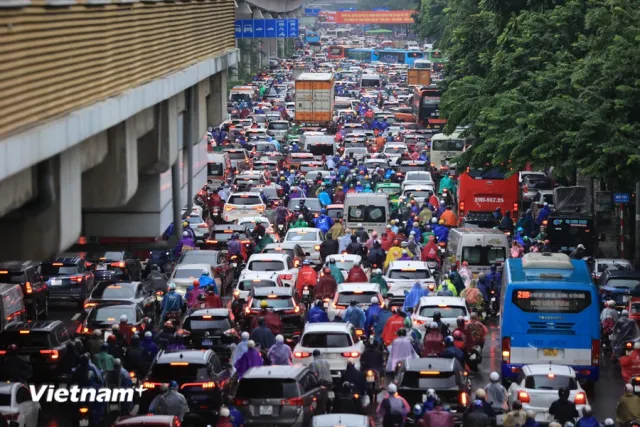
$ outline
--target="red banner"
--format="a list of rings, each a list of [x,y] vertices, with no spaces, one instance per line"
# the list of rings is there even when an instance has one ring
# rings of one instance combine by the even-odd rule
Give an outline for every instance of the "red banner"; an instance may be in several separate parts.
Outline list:
[[[415,23],[411,15],[415,12],[411,10],[397,10],[395,11],[321,11],[319,15],[324,17],[326,23],[347,24],[410,24]]]

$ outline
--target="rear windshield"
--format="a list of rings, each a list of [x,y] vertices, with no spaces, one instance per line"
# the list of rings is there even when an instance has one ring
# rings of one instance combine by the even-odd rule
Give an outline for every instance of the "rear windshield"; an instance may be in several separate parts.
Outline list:
[[[462,261],[466,261],[470,265],[492,265],[499,262],[500,263],[504,262],[506,257],[506,248],[502,247],[479,247],[476,246],[472,247],[463,247],[462,254]]]
[[[122,252],[108,252],[110,251],[105,252],[91,253],[85,257],[89,260],[104,261],[119,261],[123,259],[123,255]]]
[[[51,335],[47,332],[39,331],[31,331],[27,334],[22,334],[17,330],[12,330],[2,332],[2,339],[0,345],[4,348],[8,347],[11,344],[15,344],[20,349],[47,349],[51,348],[49,337]]]
[[[350,347],[352,344],[350,335],[345,333],[308,333],[303,336],[301,345],[304,347],[319,348],[337,348]]]
[[[41,273],[45,276],[70,275],[78,273],[78,268],[76,265],[72,265],[56,266],[52,264],[42,264],[41,269]]]
[[[273,130],[287,130],[288,128],[289,127],[287,123],[275,123],[271,122],[268,126],[268,129]]]
[[[223,176],[224,172],[224,165],[220,163],[208,163],[208,170],[207,174],[210,176]]]
[[[290,210],[294,210],[295,206],[299,206],[300,204],[300,200],[305,200],[304,205],[311,211],[320,211],[321,207],[321,205],[318,199],[290,199],[289,203],[288,204],[288,209]]]
[[[238,289],[244,291],[249,291],[254,288],[273,287],[278,286],[275,282],[267,280],[254,279],[252,280],[243,280],[238,283]]]
[[[617,289],[633,289],[640,284],[640,279],[628,278],[612,278],[607,281],[606,286]]]
[[[631,266],[629,264],[617,263],[605,263],[599,262],[598,265],[598,269],[597,267],[598,272],[603,272],[608,269],[611,270],[631,270]]]
[[[397,270],[393,270],[389,271],[388,276],[390,279],[411,280],[427,279],[431,276],[428,270],[420,270],[416,269],[416,270],[409,271]]]
[[[309,144],[308,143],[307,148],[311,154],[315,156],[328,155],[333,155],[335,146],[332,144]]]
[[[212,231],[212,235],[211,239],[216,240],[220,242],[225,242],[230,240],[234,232],[238,234],[240,239],[242,239],[246,237],[245,233],[241,231],[223,230],[214,231],[216,230]],[[230,232],[225,232],[228,231]],[[196,252],[198,251],[193,251]]]
[[[206,367],[200,364],[175,365],[171,365],[167,363],[163,363],[154,365],[150,375],[149,380],[153,382],[158,382],[167,383],[174,380],[180,384],[209,380]]]
[[[182,279],[193,278],[195,279],[200,277],[202,274],[202,269],[201,269],[180,268],[176,270],[174,278]]]
[[[235,160],[244,160],[246,157],[245,152],[233,152],[229,151],[228,154],[229,152],[230,159]]]
[[[260,308],[260,304],[262,301],[266,301],[269,308],[276,309],[286,309],[293,308],[293,302],[290,296],[277,296],[277,298],[270,298],[266,297],[254,297],[252,307],[255,308]]]
[[[243,378],[239,383],[236,395],[237,398],[253,399],[264,399],[266,395],[271,398],[288,398],[297,397],[299,394],[297,382],[293,380],[288,380],[271,378],[259,379],[247,379]]]
[[[267,271],[265,272],[274,271],[280,271],[285,269],[284,263],[282,261],[260,260],[254,260],[249,263],[248,269],[251,271]]]
[[[21,271],[13,272],[7,271],[6,273],[4,272],[0,273],[0,283],[21,283],[25,281],[25,277],[23,273]]]
[[[262,253],[268,253],[287,254],[293,258],[294,256],[294,250],[292,249],[278,248],[267,248],[262,251]]]
[[[342,305],[346,305],[350,304],[350,302],[355,300],[359,304],[371,304],[371,298],[378,296],[376,292],[362,292],[358,293],[352,292],[341,292],[338,297],[337,303]]]
[[[398,172],[406,173],[409,172],[417,171],[421,171],[425,170],[426,166],[417,164],[415,165],[401,165],[398,170]],[[414,180],[412,177],[412,181]]]
[[[406,178],[412,181],[419,181],[432,182],[431,174],[427,173],[413,173],[409,175]],[[424,168],[424,165],[420,167]]]
[[[553,184],[551,179],[542,177],[538,178],[539,177],[528,177],[525,184],[529,187],[537,189],[549,190],[553,189]]]
[[[134,306],[125,306],[120,305],[116,306],[106,306],[95,308],[90,312],[88,319],[90,323],[94,322],[111,324],[119,322],[120,316],[126,315],[128,319],[128,323],[131,324],[136,321],[136,311]]]
[[[286,241],[306,242],[310,242],[317,241],[317,233],[315,232],[289,232],[286,236]]]
[[[205,318],[202,316],[196,316],[192,317],[186,318],[184,323],[183,328],[187,330],[221,330],[225,331],[232,328],[228,317],[220,317],[210,316],[210,318]]]
[[[443,318],[456,318],[459,316],[466,316],[467,312],[464,307],[456,306],[422,306],[420,309],[419,315],[423,317],[433,317],[434,312],[440,312]]]
[[[131,286],[126,286],[124,287],[120,285],[115,284],[113,285],[103,286],[99,286],[92,292],[91,297],[94,298],[101,298],[108,299],[112,298],[119,299],[129,299],[135,297],[135,288]]]
[[[428,190],[406,190],[403,195],[406,197],[410,197],[412,196],[415,198],[430,198],[433,193],[432,191]]]
[[[243,196],[231,195],[227,203],[235,205],[258,205],[263,203],[259,196]],[[253,182],[257,182],[257,180]]]
[[[550,374],[552,375],[539,375],[527,376],[525,379],[525,388],[529,389],[546,390],[558,390],[562,387],[566,387],[570,390],[577,390],[577,384],[576,379],[568,376],[561,376]]]
[[[455,373],[450,371],[448,372],[441,372],[435,375],[435,371],[428,371],[429,374],[412,371],[407,372],[403,372],[401,385],[404,387],[411,388],[429,389],[427,388],[442,389],[450,389],[458,386]]]
[[[216,260],[216,253],[197,251],[188,251],[181,256],[179,263],[188,264],[214,264]]]

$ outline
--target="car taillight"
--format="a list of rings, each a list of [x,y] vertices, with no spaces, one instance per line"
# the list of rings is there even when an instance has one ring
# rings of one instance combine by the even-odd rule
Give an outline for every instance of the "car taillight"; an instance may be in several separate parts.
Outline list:
[[[413,321],[414,325],[420,325],[425,324],[425,321],[418,319],[414,319]]]
[[[292,275],[290,274],[284,274],[280,275],[280,277],[282,280],[290,280],[292,279]]]
[[[581,392],[578,392],[575,397],[574,402],[577,405],[585,405],[586,403],[586,397],[585,393]]]
[[[70,279],[71,282],[75,283],[79,283],[83,280],[83,276],[71,276]]]
[[[208,229],[208,225],[205,223],[201,223],[203,224],[199,224],[197,227],[197,228],[204,229]]]
[[[211,389],[216,387],[216,386],[215,382],[209,381],[211,382],[206,382],[188,383],[182,384],[180,388],[183,389],[189,387],[199,387],[205,389]]]
[[[510,363],[510,339],[509,337],[506,337],[502,338],[502,349],[501,347],[502,353],[502,359],[504,363]]]
[[[56,360],[60,357],[59,356],[58,350],[40,350],[40,354],[47,355],[48,355],[51,360]]]
[[[464,201],[460,201],[459,204],[459,211],[464,211],[465,209],[465,203]]]
[[[311,353],[305,352],[294,352],[294,357],[299,358],[306,358],[311,356]]]
[[[303,406],[303,399],[302,397],[299,397],[295,398],[285,399],[281,400],[281,405],[286,406]]]
[[[249,402],[248,400],[240,399],[236,398],[235,400],[234,398],[234,404],[237,406],[244,406],[249,404]]]
[[[235,209],[235,206],[227,205],[225,205],[225,210],[227,211],[231,211]]]
[[[144,382],[143,385],[144,388],[149,389],[153,389],[157,386],[161,385],[160,383],[148,382]]]
[[[513,208],[512,213],[516,213],[518,212],[519,204],[516,202],[513,203]]]
[[[591,365],[594,366],[599,366],[600,348],[600,340],[594,339],[592,340],[591,353]]]
[[[468,405],[469,397],[467,393],[466,392],[462,392],[459,397],[459,401],[461,406],[465,409]]]
[[[518,391],[517,396],[518,400],[523,403],[530,403],[530,398],[529,394],[525,391]]]
[[[256,205],[255,210],[256,210],[260,212],[263,212],[265,210],[265,206],[261,205],[257,206]]]
[[[113,267],[121,268],[125,268],[125,262],[121,261],[119,262],[114,262],[110,264]]]
[[[30,282],[26,282],[25,285],[25,290],[27,294],[31,294],[33,292],[32,287]]]
[[[91,308],[96,306],[98,304],[96,303],[85,303],[84,306],[84,308]]]
[[[358,352],[345,352],[341,354],[343,357],[352,358],[356,358],[360,356],[360,353]]]

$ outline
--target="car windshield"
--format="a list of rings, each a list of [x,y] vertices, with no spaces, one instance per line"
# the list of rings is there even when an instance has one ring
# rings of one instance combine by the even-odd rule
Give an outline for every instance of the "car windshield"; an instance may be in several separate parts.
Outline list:
[[[245,160],[246,156],[244,151],[228,151],[228,153],[230,157],[231,160]]]
[[[347,305],[351,303],[351,301],[355,301],[359,304],[371,304],[371,298],[378,296],[377,292],[371,291],[366,292],[362,291],[360,292],[341,292],[338,297],[337,303],[341,305]]]
[[[404,173],[417,171],[421,171],[425,170],[426,166],[423,164],[414,164],[416,165],[410,164],[404,164],[406,165],[402,165],[398,168],[398,172]],[[415,181],[413,178],[410,180]],[[425,180],[420,180],[423,181]]]
[[[471,247],[463,247],[462,254],[462,261],[466,261],[470,265],[492,265],[499,262],[500,263],[504,262],[506,258],[506,247],[495,247],[473,246]]]
[[[352,344],[350,335],[345,333],[307,333],[303,335],[301,343],[302,347],[315,348],[339,348],[350,347]]]
[[[230,240],[234,232],[239,235],[239,239],[243,239],[246,238],[246,234],[242,231],[222,230],[213,230],[210,238],[219,242],[226,242]],[[197,250],[192,252],[198,252]]]
[[[289,199],[288,208],[290,210],[295,210],[295,206],[300,206],[300,200],[304,200],[304,204],[310,211],[315,212],[319,212],[321,209],[321,205],[318,199],[294,199]]]
[[[376,188],[376,192],[381,191],[386,194],[395,195],[399,194],[401,190],[400,189],[399,187],[380,186]]]
[[[11,330],[9,331],[3,331],[2,336],[2,340],[0,343],[1,348],[6,348],[11,344],[15,344],[20,349],[47,349],[51,348],[50,339],[49,340],[50,335],[48,332],[40,331],[30,331],[26,334],[22,333],[18,330]]]
[[[617,289],[632,289],[636,288],[636,286],[640,285],[640,279],[628,278],[611,278],[607,281],[606,286]]]
[[[235,397],[243,399],[264,399],[266,395],[271,398],[290,398],[299,396],[298,385],[296,381],[287,379],[266,378],[262,379],[256,378],[244,378],[240,380]]]
[[[99,298],[108,299],[112,298],[117,299],[130,299],[135,297],[135,286],[124,286],[116,284],[111,284],[109,285],[100,285],[92,292],[91,297],[94,298]]]
[[[187,251],[181,256],[179,263],[186,264],[207,264],[216,265],[216,257],[215,253],[199,251]]]
[[[126,315],[128,319],[128,323],[131,324],[136,321],[136,311],[134,305],[123,306],[122,304],[117,306],[105,306],[92,309],[88,318],[89,323],[94,323],[92,322],[111,324],[117,323],[122,315]]]
[[[449,306],[441,304],[442,305],[429,306],[431,305],[420,307],[419,315],[423,317],[433,317],[434,312],[440,312],[443,318],[456,318],[460,316],[467,316],[467,311],[464,307],[458,306]]]
[[[527,376],[525,379],[525,388],[539,390],[558,390],[562,387],[566,387],[570,390],[577,390],[577,383],[575,378],[569,376],[550,374],[544,375],[537,375]]]
[[[411,181],[423,181],[432,182],[432,179],[430,173],[412,173],[407,175],[406,180]]]
[[[198,216],[191,216],[187,218],[187,222],[192,225],[195,224],[200,224],[204,223],[204,221],[202,217]]]
[[[338,269],[343,270],[349,270],[354,266],[354,262],[352,261],[336,261],[335,264]]]
[[[243,280],[238,283],[238,289],[242,291],[249,291],[254,288],[273,287],[277,286],[277,283],[269,280],[253,279],[251,280]]]
[[[231,195],[227,203],[234,205],[258,205],[263,203],[259,196],[247,195],[237,196],[239,195]],[[257,183],[257,180],[253,182]]]
[[[289,231],[286,236],[286,241],[303,242],[313,242],[318,240],[316,232],[294,231]]]
[[[47,276],[59,276],[72,275],[78,273],[78,267],[75,265],[64,265],[60,266],[56,265],[57,263],[51,264],[42,264],[41,271],[42,275]]]
[[[430,198],[433,193],[432,191],[428,190],[406,190],[403,195],[408,198],[412,196],[415,198]]]
[[[186,318],[182,327],[187,330],[191,331],[198,330],[220,330],[225,331],[232,328],[232,326],[228,317],[221,316],[197,315]]]
[[[275,271],[281,271],[285,269],[284,262],[280,261],[268,260],[253,260],[255,261],[250,261],[248,266],[248,270],[253,271],[262,271],[266,272]]]
[[[174,362],[173,364],[167,363],[158,363],[154,364],[149,377],[149,382],[154,382],[167,383],[171,381],[175,381],[179,384],[204,381],[209,379],[206,366],[199,364],[195,364],[189,363],[185,365],[183,364],[187,362]]]
[[[290,296],[276,296],[275,298],[271,298],[266,296],[262,296],[258,297],[254,297],[252,305],[253,308],[260,308],[260,304],[262,301],[266,301],[269,308],[278,309],[286,309],[293,308],[294,304]]]
[[[389,279],[412,280],[428,279],[430,276],[429,270],[425,269],[401,269],[399,270],[390,270],[388,275]]]
[[[288,127],[288,123],[276,123],[272,122],[268,124],[268,129],[273,130],[287,130],[289,126]]]
[[[175,273],[174,278],[181,279],[186,279],[190,278],[195,279],[199,278],[202,274],[202,269],[188,268],[178,268]]]

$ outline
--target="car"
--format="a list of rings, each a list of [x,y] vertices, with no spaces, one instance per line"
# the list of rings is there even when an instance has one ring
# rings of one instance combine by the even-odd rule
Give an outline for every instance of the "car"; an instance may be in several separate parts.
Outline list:
[[[228,254],[226,250],[194,250],[192,251],[188,251],[182,254],[177,263],[177,265],[184,264],[202,264],[206,263],[213,267],[214,276],[213,277],[217,285],[221,295],[225,294],[225,291],[232,286],[234,278],[234,271],[228,261]]]
[[[271,160],[267,158],[261,157],[261,158],[253,161],[253,170],[256,171],[263,171],[261,172],[268,171],[277,174],[278,172],[278,167],[279,165],[277,160]]]
[[[289,122],[286,120],[270,120],[267,129],[267,134],[271,136],[275,139],[279,141],[284,140],[289,129]]]
[[[148,375],[144,378],[143,386],[146,390],[142,393],[139,405],[139,413],[148,413],[148,407],[151,402],[158,394],[162,393],[161,386],[172,381],[177,381],[180,393],[186,398],[191,413],[198,414],[206,424],[214,424],[212,418],[222,405],[222,388],[220,375],[223,371],[222,362],[213,350],[180,350],[175,352],[166,351],[159,353],[150,368]]]
[[[47,283],[43,279],[40,273],[39,268],[41,263],[36,261],[6,261],[0,263],[0,283],[18,283],[22,288],[27,318],[31,320],[45,319],[48,317],[49,301],[49,291]]]
[[[358,265],[362,265],[362,258],[360,255],[350,254],[337,254],[327,256],[325,260],[325,266],[329,266],[331,260],[334,260],[336,266],[341,272],[345,280],[347,279],[349,271],[353,266]]]
[[[226,250],[228,246],[228,243],[234,233],[238,235],[239,240],[245,244],[247,249],[251,249],[251,235],[249,227],[247,225],[227,224],[218,224],[213,226],[208,237],[205,241],[205,246],[207,249],[222,250],[222,249]]]
[[[297,211],[296,206],[300,206],[300,201],[304,200],[304,204],[309,210],[313,215],[317,217],[321,211],[322,207],[321,203],[320,203],[319,199],[315,198],[297,198],[289,200],[287,208],[291,211]]]
[[[225,203],[223,216],[223,220],[227,222],[232,222],[245,216],[253,216],[262,215],[266,209],[266,205],[260,196],[259,192],[251,191],[253,192],[240,192],[232,193],[228,198]]]
[[[417,307],[411,317],[414,325],[420,332],[424,334],[427,328],[432,321],[434,312],[440,312],[442,316],[442,321],[452,332],[457,326],[457,317],[463,317],[466,321],[470,321],[470,311],[467,306],[465,299],[460,297],[442,296],[426,296],[420,298]]]
[[[378,167],[382,169],[388,168],[389,166],[389,160],[385,158],[372,158],[370,159],[365,159],[364,162],[364,166],[368,169],[370,170],[374,170]]]
[[[388,295],[393,296],[404,296],[404,290],[408,291],[412,288],[414,283],[420,282],[423,289],[428,290],[435,289],[436,284],[435,279],[431,274],[427,263],[420,261],[392,261],[387,268],[384,277],[389,288]]]
[[[633,268],[629,260],[618,258],[596,258],[594,259],[592,275],[596,281],[600,279],[601,275],[608,270],[612,271],[617,270],[632,270]]]
[[[242,171],[251,167],[251,160],[248,153],[245,149],[226,148],[222,150],[228,153],[231,161],[232,168],[238,171]]]
[[[176,292],[185,295],[189,287],[192,286],[194,281],[200,278],[204,270],[209,271],[209,275],[212,279],[214,276],[214,269],[209,263],[200,263],[198,264],[178,264],[174,269],[169,279],[169,283],[174,283],[176,286]]]
[[[299,267],[306,258],[306,253],[299,244],[292,242],[280,242],[266,245],[262,252],[263,253],[286,253],[293,259],[294,267]]]
[[[398,387],[398,394],[406,400],[411,408],[416,404],[422,404],[426,399],[426,389],[433,389],[442,403],[450,408],[450,412],[453,416],[455,425],[461,425],[463,416],[470,401],[471,384],[464,372],[464,368],[456,358],[448,358],[431,357],[425,358],[410,359],[403,361],[397,369],[396,380]]]
[[[272,183],[270,184],[262,185],[258,185],[253,188],[254,191],[258,191],[262,193],[263,199],[266,200],[267,209],[275,209],[279,204],[284,203],[285,194],[282,186]],[[273,172],[270,179],[275,179],[277,176]]]
[[[253,318],[258,315],[261,309],[260,305],[262,301],[266,301],[268,308],[272,310],[279,315],[283,325],[281,333],[289,342],[300,335],[305,323],[306,307],[299,301],[294,287],[265,287],[251,289],[244,310],[244,316],[247,325],[250,325]]]
[[[420,172],[425,173],[429,168],[429,163],[424,160],[406,160],[401,162],[397,169],[397,175],[401,177],[411,172]],[[431,181],[414,180],[413,183],[418,184],[434,184],[432,179]]]
[[[237,223],[238,225],[246,227],[251,233],[255,227],[255,226],[258,221],[267,229],[271,227],[270,220],[265,216],[248,216],[237,219]]]
[[[408,148],[406,144],[400,143],[386,143],[382,151],[391,162],[395,164],[396,160],[401,157],[403,153],[408,152]]]
[[[233,182],[237,189],[237,192],[247,191],[251,191],[251,188],[260,185],[266,184],[266,180],[264,175],[264,171],[255,171],[252,170],[248,171],[243,171],[242,173],[235,175]]]
[[[17,422],[16,427],[37,427],[40,415],[41,405],[36,401],[34,401],[30,391],[25,384],[14,382],[0,384],[0,411],[6,423]]]
[[[383,297],[379,283],[355,282],[349,283],[342,283],[338,285],[334,298],[327,310],[328,318],[333,321],[337,315],[341,316],[343,311],[347,309],[352,301],[356,301],[361,308],[365,311],[371,304],[371,297],[377,297],[379,302],[383,302]],[[325,306],[328,305],[325,299]],[[361,334],[359,330],[357,334]]]
[[[112,326],[119,323],[121,315],[126,315],[128,320],[128,324],[132,326],[132,332],[140,331],[145,314],[141,308],[136,303],[122,301],[124,302],[92,307],[83,319],[76,331],[78,335],[87,337],[97,330],[103,331],[105,341],[112,333]]]
[[[185,218],[185,220],[193,231],[195,235],[195,240],[196,244],[203,243],[209,233],[209,226],[202,216],[196,215],[191,214]]]
[[[234,299],[238,299],[242,301],[246,302],[251,290],[255,288],[272,287],[283,287],[285,285],[280,277],[278,272],[272,272],[268,273],[262,272],[255,272],[244,270],[241,274],[236,284],[233,294]]]
[[[553,211],[555,207],[554,202],[554,191],[550,189],[539,189],[536,195],[532,201],[531,206],[533,213],[534,218],[537,218],[540,208],[541,210],[546,202],[549,208]]]
[[[306,259],[310,261],[311,264],[318,265],[321,263],[320,252],[320,246],[324,240],[324,236],[321,230],[309,227],[305,227],[301,228],[297,228],[288,230],[283,240],[286,243],[297,243],[305,252]]]
[[[159,427],[180,427],[181,423],[178,417],[169,415],[157,415],[145,414],[145,415],[126,417],[121,417],[116,419],[112,427],[146,427],[150,426]]]
[[[61,320],[49,320],[47,321],[25,322],[15,322],[8,324],[0,334],[0,355],[4,355],[8,346],[14,343],[17,347],[17,354],[30,363],[33,375],[29,381],[36,382],[49,382],[56,381],[58,376],[62,374],[60,363],[63,359],[67,349],[67,344],[72,342],[72,337],[68,329]]]
[[[426,183],[424,184],[408,184],[404,186],[402,193],[402,198],[407,199],[411,197],[419,204],[421,205],[431,197],[435,192],[433,184]]]
[[[406,185],[416,184],[418,185],[427,184],[434,185],[434,181],[429,171],[407,171],[404,179],[402,183],[403,190]]]
[[[344,215],[344,204],[330,204],[326,206],[326,215],[333,219],[335,221],[334,222],[339,219],[342,219]]]
[[[588,404],[587,395],[576,378],[576,374],[572,367],[568,366],[548,363],[550,364],[535,364],[523,365],[517,379],[508,388],[508,398],[511,408],[515,401],[521,401],[522,409],[526,411],[532,410],[535,414],[535,422],[548,423],[554,421],[554,417],[549,412],[550,405],[558,399],[558,390],[562,387],[569,388],[569,401],[573,401],[579,413],[582,413],[582,409]]]
[[[96,283],[102,279],[106,272],[111,272],[106,276],[117,276],[117,280],[130,281],[137,281],[141,280],[142,272],[142,265],[140,260],[127,251],[108,251],[104,252],[99,252],[89,253],[85,258],[88,263],[92,264],[88,266],[94,273]]]
[[[326,413],[329,395],[326,388],[321,385],[313,372],[307,367],[298,365],[288,366],[271,366],[252,367],[239,381],[234,401],[235,406],[243,414],[245,425],[263,425],[301,427],[308,426],[314,415]]]
[[[364,350],[364,343],[356,333],[356,329],[351,323],[323,322],[318,323],[308,323],[304,326],[304,330],[300,339],[293,350],[293,364],[299,363],[303,365],[308,365],[313,361],[312,352],[317,349],[321,351],[325,360],[329,363],[332,377],[335,380],[339,379],[341,375],[346,369],[349,360],[353,360],[356,369],[360,369],[360,358]]]
[[[344,149],[342,158],[345,158],[343,159],[349,158],[352,153],[353,157],[360,162],[364,161],[364,160],[368,153],[366,146],[362,147],[347,147]]]
[[[93,308],[100,306],[127,303],[132,303],[138,306],[143,312],[145,316],[155,319],[157,313],[159,308],[153,290],[148,288],[141,282],[118,282],[116,283],[102,282],[95,286],[95,287],[87,300],[85,300],[84,307],[86,313]]]
[[[542,177],[546,177],[546,176],[545,172],[541,171],[519,171],[518,174],[519,183],[522,183],[525,178],[531,176],[540,178]]]
[[[47,283],[49,290],[49,297],[51,301],[69,301],[76,302],[81,308],[85,300],[92,290],[95,282],[95,276],[87,267],[85,261],[82,257],[75,255],[64,255],[42,263],[40,267],[40,274]]]
[[[521,189],[521,199],[523,203],[528,203],[532,202],[535,198],[539,190],[553,190],[553,180],[549,177],[542,175],[535,174],[531,174],[524,177],[520,185]]]
[[[602,297],[602,301],[613,300],[617,309],[622,310],[626,308],[628,302],[632,297],[632,291],[640,285],[640,271],[634,270],[615,270],[608,267],[601,275],[598,281],[598,287]]]
[[[253,254],[248,261],[244,271],[251,272],[256,272],[263,273],[263,277],[270,277],[272,272],[277,272],[284,285],[295,287],[295,283],[298,275],[298,268],[294,267],[293,261],[289,255],[285,253],[279,253],[267,254],[262,253],[258,254]]]
[[[233,316],[227,308],[206,308],[204,309],[194,309],[184,318],[182,327],[191,332],[188,338],[189,348],[202,349],[210,349],[214,351],[220,359],[221,363],[226,363],[230,360],[232,351],[232,344],[238,344],[240,340],[240,333]]]
[[[317,415],[313,417],[312,423],[311,427],[332,427],[339,426],[362,427],[367,427],[370,425],[368,416],[363,415],[340,413],[332,413],[334,414]]]

